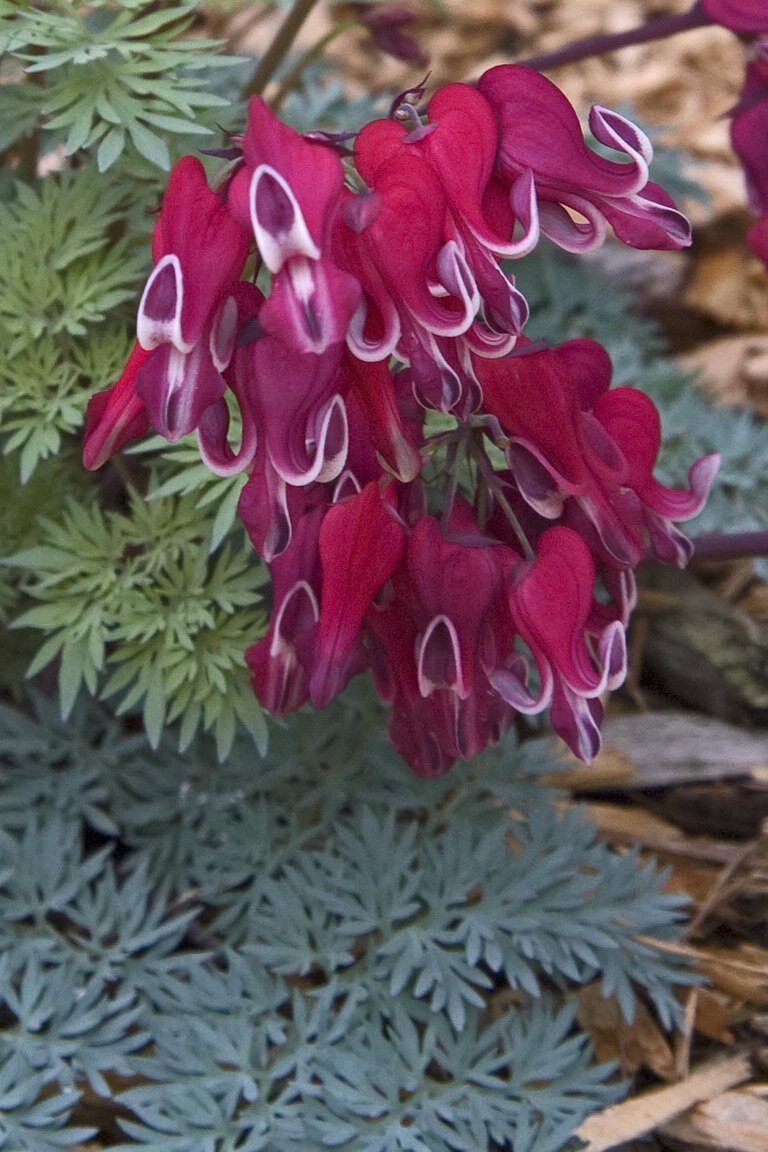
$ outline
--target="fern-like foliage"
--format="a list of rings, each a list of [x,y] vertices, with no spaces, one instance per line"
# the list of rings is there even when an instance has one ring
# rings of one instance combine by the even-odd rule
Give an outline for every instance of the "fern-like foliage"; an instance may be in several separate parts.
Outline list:
[[[598,975],[630,1014],[638,990],[649,996],[666,1019],[676,1010],[672,985],[690,978],[652,939],[672,940],[679,930],[680,900],[663,892],[664,875],[598,843],[591,825],[577,811],[562,812],[534,777],[551,766],[542,743],[506,747],[441,780],[421,781],[407,773],[382,737],[379,708],[358,689],[319,718],[309,714],[276,735],[268,759],[255,765],[251,748],[238,740],[226,765],[216,765],[207,743],[194,742],[183,756],[167,745],[155,756],[107,714],[79,707],[65,725],[53,704],[39,698],[36,717],[0,705],[0,1091],[9,1148],[48,1149],[83,1140],[79,1095],[87,1091],[124,1131],[115,1147],[160,1152],[282,1152],[333,1147],[358,1152],[469,1152],[495,1145],[544,1152],[563,1150],[583,1117],[618,1094],[608,1068],[593,1065],[587,1040],[574,1028],[573,991]]]
[[[88,170],[63,172],[58,178],[41,181],[36,187],[17,183],[13,200],[0,204],[0,259],[6,272],[0,305],[0,337],[5,352],[0,367],[0,436],[4,453],[18,453],[22,481],[27,481],[39,462],[59,452],[63,436],[81,426],[86,399],[95,386],[107,386],[120,372],[131,341],[117,312],[120,304],[133,296],[145,260],[128,235],[110,234],[125,212],[128,198],[117,180],[94,181]]]
[[[13,626],[39,629],[49,634],[28,670],[31,676],[57,658],[62,711],[67,716],[83,686],[91,693],[117,697],[119,713],[141,707],[145,729],[152,745],[157,747],[164,725],[179,721],[179,743],[186,748],[199,727],[213,731],[222,758],[232,745],[238,720],[243,723],[260,746],[265,740],[264,718],[251,692],[243,656],[245,646],[263,630],[263,618],[257,607],[265,573],[242,541],[226,545],[214,556],[209,556],[209,524],[191,496],[145,500],[133,490],[127,512],[103,512],[95,502],[70,503],[62,518],[39,522],[39,542],[5,561],[23,572],[23,592],[39,603],[17,617]]]
[[[226,100],[207,91],[196,75],[202,70],[230,65],[233,58],[217,54],[218,43],[196,38],[179,39],[189,28],[198,0],[182,0],[173,6],[157,5],[147,0],[95,0],[75,6],[66,0],[52,0],[44,5],[31,5],[22,0],[4,0],[0,7],[0,54],[23,65],[25,72],[39,82],[0,85],[0,119],[6,128],[3,140],[5,146],[30,133],[38,122],[64,142],[65,152],[93,151],[100,172],[109,168],[128,145],[153,164],[167,169],[171,161],[164,134],[209,134],[211,129],[197,122],[200,111],[225,106]]]

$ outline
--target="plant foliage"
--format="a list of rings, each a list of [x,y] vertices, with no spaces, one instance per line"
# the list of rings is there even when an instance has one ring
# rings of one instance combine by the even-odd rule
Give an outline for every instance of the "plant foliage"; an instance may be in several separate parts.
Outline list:
[[[563,1148],[583,1117],[618,1093],[608,1068],[592,1064],[588,1042],[575,1030],[572,990],[598,977],[630,1016],[638,991],[650,997],[667,1021],[677,1010],[672,988],[689,974],[650,941],[676,938],[681,901],[663,892],[664,875],[598,843],[589,822],[576,810],[562,811],[534,776],[550,766],[543,745],[508,746],[458,775],[427,782],[407,773],[380,735],[380,715],[367,698],[351,694],[322,719],[310,715],[275,736],[269,758],[255,766],[249,745],[237,741],[226,765],[216,766],[205,743],[195,742],[183,757],[164,742],[161,757],[150,754],[107,713],[79,708],[66,726],[42,697],[35,718],[0,707],[0,920],[2,927],[0,1062],[8,1146],[32,1149],[67,1146],[83,1138],[81,1093],[99,1101],[100,1114],[117,1118],[124,1135],[116,1147],[209,1152],[333,1147],[370,1152],[474,1152],[491,1144],[548,1152]]]

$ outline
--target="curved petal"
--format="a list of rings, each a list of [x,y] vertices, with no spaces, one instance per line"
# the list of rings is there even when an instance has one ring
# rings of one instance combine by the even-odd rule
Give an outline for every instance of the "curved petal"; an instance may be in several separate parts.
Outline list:
[[[764,0],[701,0],[701,5],[709,17],[714,21],[733,31],[741,33],[753,33],[768,32],[768,12],[765,5]]]
[[[510,609],[515,625],[537,660],[545,659],[575,691],[584,696],[597,696],[604,690],[606,674],[598,669],[585,644],[585,629],[591,608],[595,576],[593,561],[588,548],[580,536],[570,529],[558,526],[545,531],[539,540],[536,558],[511,570],[512,584],[508,593]]]
[[[145,435],[149,427],[149,420],[144,403],[135,390],[136,375],[152,354],[136,343],[131,353],[121,376],[111,387],[92,396],[88,402],[83,452],[83,464],[86,469],[93,470],[99,467],[126,444]]]
[[[639,191],[647,181],[647,162],[638,147],[638,129],[630,142],[628,129],[619,130],[619,116],[609,121],[603,109],[598,123],[600,130],[611,135],[611,143],[630,157],[630,163],[611,161],[590,150],[585,143],[577,115],[565,95],[543,75],[518,65],[499,65],[485,72],[478,81],[479,90],[492,106],[500,124],[501,138],[498,160],[505,173],[514,176],[527,169],[532,171],[535,179],[552,187],[582,189],[590,192],[616,196],[630,195]]]
[[[689,489],[681,491],[667,488],[652,476],[661,444],[661,423],[658,411],[650,398],[638,390],[628,387],[620,387],[606,393],[596,402],[594,415],[621,451],[628,463],[627,483],[649,509],[661,517],[676,521],[684,521],[697,515],[703,508],[717,472],[720,458],[716,455],[705,457],[696,462],[689,471]]]
[[[220,476],[233,476],[250,467],[256,452],[258,440],[256,424],[249,411],[241,406],[241,436],[239,448],[234,450],[229,443],[230,413],[226,401],[223,397],[203,411],[197,426],[198,443],[202,460],[213,473]]]
[[[144,402],[152,427],[169,441],[173,443],[197,427],[205,410],[224,395],[226,384],[221,374],[216,368],[206,343],[200,341],[188,355],[180,352],[171,344],[163,344],[156,348],[136,376],[136,392]]]
[[[378,591],[394,573],[400,564],[405,548],[405,531],[382,496],[378,484],[371,482],[359,494],[331,507],[326,514],[320,530],[320,553],[322,569],[322,594],[316,658],[310,680],[310,696],[316,707],[325,707],[344,685],[350,657],[364,616]]]
[[[139,305],[137,320],[137,340],[145,350],[151,350],[164,343],[170,343],[181,352],[186,353],[191,351],[200,333],[194,332],[194,339],[186,341],[182,338],[181,319],[184,300],[184,281],[179,257],[173,253],[162,258],[148,278]]]
[[[178,302],[178,339],[173,342],[179,351],[187,351],[197,342],[228,287],[238,280],[248,255],[249,241],[246,229],[233,217],[219,195],[208,187],[204,169],[197,158],[188,156],[181,159],[172,170],[152,239],[152,257],[159,267],[169,255],[175,257],[183,280],[183,294],[179,282],[175,285]],[[154,285],[152,306],[159,309],[161,316],[168,315],[168,301],[164,298],[171,286],[169,282]],[[159,271],[155,268],[141,304],[147,306],[147,292]]]

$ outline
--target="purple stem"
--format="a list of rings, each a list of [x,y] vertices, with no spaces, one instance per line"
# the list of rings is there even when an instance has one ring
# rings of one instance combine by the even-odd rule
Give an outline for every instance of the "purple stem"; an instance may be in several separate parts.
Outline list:
[[[648,42],[714,23],[696,3],[687,13],[663,17],[622,33],[593,35],[571,43],[561,49],[520,60],[515,63],[536,70],[543,71],[593,56],[615,51],[625,47]]]
[[[728,534],[724,533],[703,534],[692,539],[694,546],[694,555],[696,559],[733,559],[744,557],[768,555],[768,530]]]

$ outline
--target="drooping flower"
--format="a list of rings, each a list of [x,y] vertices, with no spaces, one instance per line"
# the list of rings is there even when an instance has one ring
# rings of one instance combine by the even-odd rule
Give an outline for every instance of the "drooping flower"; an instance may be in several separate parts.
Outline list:
[[[522,561],[509,570],[508,604],[514,626],[531,652],[537,668],[540,685],[537,696],[533,696],[524,682],[510,670],[491,673],[490,682],[509,705],[524,713],[535,713],[552,704],[552,725],[579,757],[590,762],[600,748],[598,698],[605,690],[617,687],[626,675],[626,653],[623,627],[618,620],[605,625],[593,637],[588,630],[595,580],[594,564],[586,544],[574,530],[559,526],[547,530],[540,539],[534,561]]]
[[[341,217],[350,227],[337,230],[336,238],[345,264],[363,284],[363,305],[349,327],[348,344],[355,356],[375,360],[394,351],[411,366],[415,390],[425,407],[465,414],[475,406],[479,390],[472,374],[470,354],[495,357],[511,350],[528,316],[527,304],[510,276],[500,269],[497,258],[529,252],[537,238],[532,183],[524,177],[516,206],[524,228],[523,238],[513,239],[514,221],[508,223],[508,235],[497,234],[484,215],[483,194],[493,176],[498,134],[492,111],[482,96],[468,85],[452,85],[436,94],[429,106],[430,121],[422,126],[408,104],[401,108],[418,126],[391,120],[373,121],[359,133],[354,154],[359,173],[369,186],[366,195],[347,200]],[[397,255],[407,246],[411,258],[405,263]]]
[[[203,412],[223,395],[227,386],[222,375],[234,351],[238,309],[233,294],[248,253],[248,239],[245,230],[233,219],[219,196],[208,187],[202,165],[195,157],[184,157],[173,169],[152,239],[152,254],[156,265],[142,293],[137,322],[138,343],[152,354],[136,373],[135,390],[146,406],[150,423],[159,433],[173,442],[196,427]]]
[[[333,506],[325,516],[320,530],[319,545],[322,574],[322,589],[316,653],[309,684],[311,698],[316,707],[324,707],[343,688],[349,678],[356,644],[363,619],[376,594],[398,569],[405,546],[405,531],[388,500],[375,482],[371,482],[359,493]]]
[[[92,396],[88,402],[83,452],[83,465],[90,470],[97,469],[126,444],[145,435],[150,427],[144,402],[136,392],[135,383],[138,372],[152,354],[136,343],[131,353],[120,378],[109,388]]]
[[[228,203],[238,221],[251,227],[261,259],[273,277],[270,294],[260,317],[265,330],[305,352],[322,353],[345,338],[348,324],[359,302],[359,286],[353,277],[339,268],[329,250],[330,233],[342,193],[344,175],[339,157],[322,143],[305,139],[288,126],[280,122],[261,99],[255,96],[249,104],[247,128],[242,143],[244,163],[230,182]]]
[[[688,491],[676,492],[658,483],[652,476],[660,445],[660,419],[651,399],[633,388],[610,389],[611,363],[603,347],[591,340],[572,340],[554,349],[533,350],[501,360],[478,361],[485,410],[496,417],[509,440],[506,450],[509,467],[522,496],[544,519],[559,519],[568,500],[575,502],[596,530],[604,558],[620,566],[634,566],[642,559],[647,534],[655,551],[665,560],[683,565],[689,556],[685,539],[674,527],[674,522],[690,519],[702,509],[717,470],[719,456],[704,457],[690,468]]]
[[[757,256],[768,265],[768,148],[765,143],[768,138],[768,40],[764,40],[758,48],[756,56],[748,65],[742,95],[732,114],[731,129],[731,139],[733,148],[740,160],[744,171],[750,206],[759,218],[748,234],[748,243]]]
[[[563,93],[545,76],[519,65],[499,65],[483,73],[477,85],[493,109],[501,132],[496,172],[512,193],[525,173],[531,173],[535,187],[541,231],[561,246],[572,251],[587,251],[602,242],[607,223],[629,247],[674,249],[689,245],[691,236],[689,223],[662,189],[647,178],[653,150],[647,136],[623,116],[597,105],[589,113],[589,127],[598,142],[623,154],[627,162],[612,161],[587,148],[576,113]]]
[[[701,6],[708,16],[715,22],[738,33],[755,33],[768,32],[768,8],[764,0],[700,0]]]

